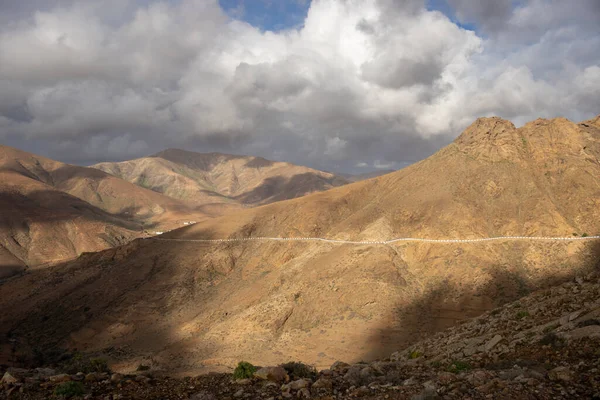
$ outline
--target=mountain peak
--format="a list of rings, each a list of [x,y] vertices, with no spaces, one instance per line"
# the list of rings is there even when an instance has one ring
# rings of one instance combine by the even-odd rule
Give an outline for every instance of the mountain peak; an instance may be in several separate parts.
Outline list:
[[[464,131],[455,141],[460,150],[477,158],[494,162],[512,158],[518,154],[520,140],[517,130],[512,122],[498,117],[487,117],[485,118],[479,118]]]
[[[498,117],[484,117],[479,118],[463,131],[463,133],[454,141],[458,144],[467,145],[478,143],[480,144],[485,142],[494,141],[504,136],[508,135],[516,129],[513,123]]]

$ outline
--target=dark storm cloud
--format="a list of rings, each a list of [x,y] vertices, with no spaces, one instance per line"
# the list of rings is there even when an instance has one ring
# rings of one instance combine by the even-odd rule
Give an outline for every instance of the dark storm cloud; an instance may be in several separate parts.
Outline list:
[[[495,0],[491,1],[471,0],[448,0],[448,2],[455,11],[458,19],[464,23],[478,23],[486,32],[494,32],[503,29],[511,15],[512,9],[512,0]]]
[[[9,22],[0,26],[0,141],[61,160],[83,164],[143,156],[170,147],[257,155],[332,170],[359,171],[367,169],[399,167],[434,153],[479,116],[495,114],[521,122],[541,116],[564,115],[578,120],[593,116],[600,101],[600,36],[597,26],[599,2],[580,0],[577,8],[556,0],[530,0],[511,8],[511,2],[479,2],[464,0],[449,0],[459,20],[477,25],[484,35],[461,28],[440,12],[427,10],[423,0],[313,0],[302,28],[267,33],[225,14],[216,0],[140,1],[16,1],[0,2],[0,16]]]

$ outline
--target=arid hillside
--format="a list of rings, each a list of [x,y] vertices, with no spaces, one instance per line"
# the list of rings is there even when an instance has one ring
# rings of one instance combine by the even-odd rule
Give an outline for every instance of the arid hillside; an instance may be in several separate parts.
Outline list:
[[[482,118],[473,123],[456,141],[427,159],[394,173],[296,199],[235,212],[174,231],[159,238],[137,240],[119,248],[88,255],[48,270],[31,273],[0,286],[0,331],[10,336],[22,348],[67,346],[108,355],[117,369],[131,370],[144,361],[155,368],[184,373],[226,369],[243,359],[264,366],[294,359],[324,367],[339,359],[351,362],[381,358],[418,340],[423,334],[441,330],[540,288],[587,271],[598,259],[597,240],[551,241],[512,240],[474,243],[408,243],[355,245],[314,242],[249,241],[209,243],[192,240],[258,237],[320,237],[360,240],[382,240],[397,237],[445,238],[482,238],[500,236],[546,236],[579,238],[600,233],[600,119],[575,124],[565,119],[536,120],[517,130],[510,122],[495,118]]]
[[[93,167],[138,185],[172,197],[197,204],[228,203],[238,203],[248,205],[259,205],[297,197],[314,192],[325,190],[348,183],[345,179],[333,174],[287,163],[270,161],[259,157],[242,156],[214,153],[198,153],[175,149],[169,149],[151,156],[124,162],[95,164]]]
[[[380,170],[376,171],[372,172],[352,175],[353,174],[341,174],[341,176],[351,182],[358,182],[364,180],[371,179],[377,177],[395,172],[395,170]]]
[[[155,230],[175,228],[183,225],[178,220],[199,219],[209,214],[177,200],[139,187],[98,170],[65,164],[5,146],[0,146],[0,251],[1,277],[6,277],[27,266],[33,267],[75,257],[83,252],[96,251],[123,244],[136,237],[142,236],[144,229]]]
[[[26,365],[28,369],[8,368],[0,373],[7,398],[17,393],[28,399],[47,399],[59,388],[74,387],[91,399],[115,398],[150,399],[232,400],[240,397],[256,399],[287,398],[390,400],[447,399],[582,399],[597,398],[600,387],[600,275],[598,271],[578,276],[560,285],[540,290],[441,332],[428,336],[384,358],[370,362],[360,361],[351,365],[339,360],[319,372],[294,361],[257,369],[249,378],[235,380],[235,373],[210,374],[174,379],[168,371],[156,371],[154,365],[146,361],[141,369],[127,374],[111,374],[109,370],[98,371],[98,365],[84,359],[69,359],[66,353],[40,364]],[[42,365],[47,368],[33,368]]]

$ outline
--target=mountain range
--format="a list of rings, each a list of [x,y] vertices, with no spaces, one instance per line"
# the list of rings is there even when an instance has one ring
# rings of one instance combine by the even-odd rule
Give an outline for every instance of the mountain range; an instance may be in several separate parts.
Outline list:
[[[195,222],[222,214],[226,211],[294,197],[348,183],[349,182],[332,174],[290,164],[270,161],[261,158],[236,156],[223,154],[203,154],[171,149],[146,158],[119,163],[106,163],[91,167],[83,167],[62,163],[6,146],[0,146],[0,205],[3,211],[0,217],[0,279],[19,274],[27,268],[40,268],[76,257],[85,252],[92,252],[124,244],[133,239],[181,227],[186,223]]]
[[[293,198],[347,184],[350,181],[333,174],[283,162],[277,162],[258,157],[232,155],[217,153],[198,153],[176,149],[169,149],[148,157],[117,163],[102,163],[91,166],[140,186],[194,204],[226,204],[259,205]]]
[[[352,245],[317,242],[266,241],[199,242],[206,239],[269,237],[314,237],[377,241],[400,237],[445,238],[483,238],[499,236],[526,236],[579,237],[600,233],[600,117],[578,124],[562,118],[532,121],[517,129],[511,122],[495,118],[479,118],[452,143],[427,159],[390,174],[259,207],[233,210],[153,238],[138,239],[122,246],[94,253],[5,282],[0,288],[0,331],[26,348],[65,346],[108,356],[116,367],[127,371],[142,363],[152,363],[153,368],[185,373],[227,369],[244,359],[262,365],[295,359],[321,367],[340,359],[354,361],[374,359],[405,347],[423,337],[541,288],[578,274],[597,264],[598,249],[587,241],[506,241],[474,243],[409,243]],[[200,191],[211,199],[220,196],[240,204],[262,204],[274,199],[273,191],[257,197],[246,196],[262,184],[231,185],[251,160],[243,159],[233,168],[201,175],[177,185],[163,185],[140,172],[124,174],[130,167],[110,171],[132,181],[189,201]],[[176,183],[192,173],[185,153],[176,152],[179,165],[186,163],[185,173],[176,171],[169,179]],[[158,159],[130,164],[132,170],[145,163],[174,166]],[[208,160],[194,170],[215,171]],[[213,175],[226,176],[221,185]]]

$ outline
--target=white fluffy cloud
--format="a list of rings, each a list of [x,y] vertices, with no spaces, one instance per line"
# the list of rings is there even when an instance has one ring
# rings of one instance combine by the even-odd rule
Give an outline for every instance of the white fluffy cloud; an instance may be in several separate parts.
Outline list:
[[[63,1],[50,8],[29,0],[31,7],[8,7],[16,17],[0,29],[0,136],[4,142],[66,160],[84,163],[140,156],[167,147],[183,147],[203,151],[219,150],[261,155],[331,169],[353,169],[358,163],[377,168],[413,161],[427,155],[450,140],[478,116],[496,114],[520,122],[540,116],[563,115],[579,120],[599,113],[600,96],[600,34],[595,23],[600,16],[596,0],[575,0],[580,9],[556,0],[531,0],[511,9],[511,2],[499,2],[493,7],[474,6],[470,0],[449,0],[459,20],[481,28],[473,32],[462,28],[441,12],[426,9],[423,1],[363,0],[313,0],[302,28],[268,33],[226,15],[215,0],[145,1],[116,2],[110,12],[95,1]]]

